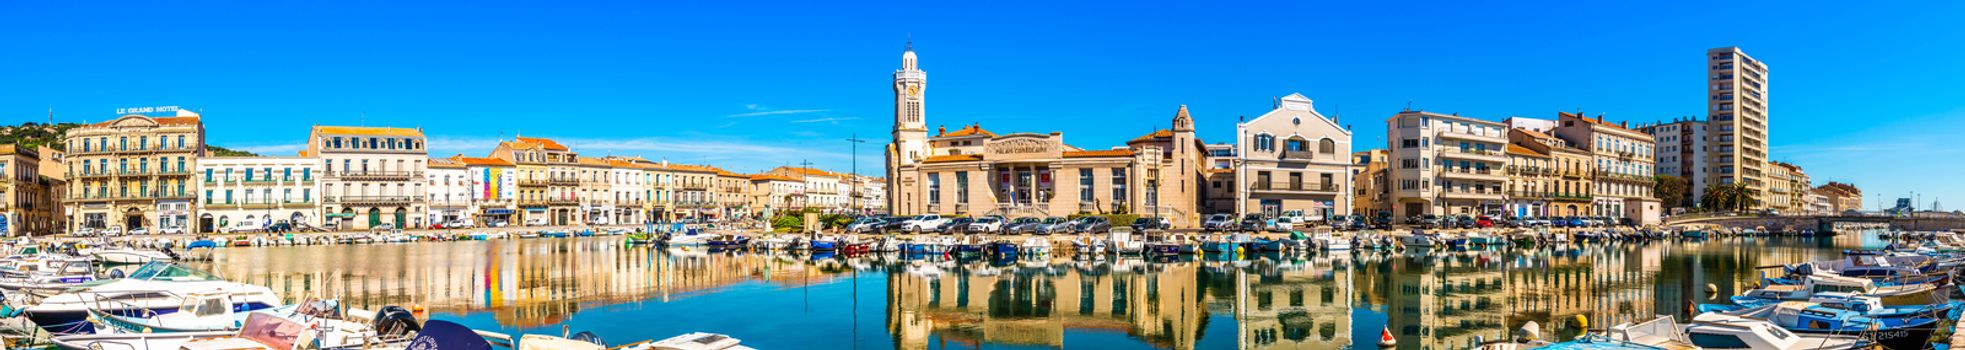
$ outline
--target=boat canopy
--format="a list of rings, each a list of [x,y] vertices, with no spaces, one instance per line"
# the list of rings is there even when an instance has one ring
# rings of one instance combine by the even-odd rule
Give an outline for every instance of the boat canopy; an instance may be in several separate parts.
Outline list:
[[[203,281],[221,281],[221,279],[211,273],[167,262],[153,262],[145,265],[129,275],[128,278],[139,280],[167,281],[178,282]]]

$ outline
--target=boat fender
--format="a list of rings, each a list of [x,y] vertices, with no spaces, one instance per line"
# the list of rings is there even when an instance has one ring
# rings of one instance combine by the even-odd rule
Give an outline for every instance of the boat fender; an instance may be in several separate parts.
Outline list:
[[[1588,329],[1589,325],[1587,316],[1581,314],[1577,314],[1573,319],[1579,328]]]
[[[1377,344],[1382,348],[1387,348],[1391,347],[1396,346],[1397,340],[1392,335],[1389,331],[1389,327],[1381,330],[1381,338]]]
[[[1706,291],[1710,297],[1716,297],[1718,290],[1716,284],[1712,283],[1708,283],[1706,286]]]
[[[605,348],[609,346],[599,336],[589,331],[583,331],[578,333],[573,334],[569,339],[577,341],[587,342]]]

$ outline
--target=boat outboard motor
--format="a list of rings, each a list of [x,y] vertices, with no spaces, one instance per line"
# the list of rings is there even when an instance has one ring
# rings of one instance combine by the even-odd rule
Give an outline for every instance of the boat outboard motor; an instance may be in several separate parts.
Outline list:
[[[598,335],[588,331],[583,331],[572,335],[569,339],[577,341],[587,342],[605,348],[609,346]]]
[[[399,306],[391,306],[382,307],[374,318],[372,328],[380,335],[391,337],[406,337],[418,333],[422,327],[411,312]]]
[[[112,279],[120,279],[126,277],[125,273],[120,269],[111,269],[108,274],[108,277]]]

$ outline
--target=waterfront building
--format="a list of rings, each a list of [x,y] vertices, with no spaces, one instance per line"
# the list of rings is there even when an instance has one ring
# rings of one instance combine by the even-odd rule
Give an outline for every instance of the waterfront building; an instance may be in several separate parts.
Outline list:
[[[68,188],[69,174],[66,151],[47,145],[40,145],[36,150],[40,157],[36,167],[42,179],[46,179],[47,183],[43,185],[46,193],[46,198],[51,216],[50,228],[45,234],[56,234],[68,231],[71,226],[70,217],[63,199],[68,198]]]
[[[1827,195],[1814,188],[1810,188],[1803,191],[1803,214],[1812,215],[1827,215],[1835,213],[1833,203],[1829,201]]]
[[[650,221],[645,208],[649,203],[649,193],[646,189],[648,177],[640,165],[629,159],[620,157],[607,157],[607,200],[612,201],[613,209],[605,212],[612,217],[608,220],[615,224],[642,224]]]
[[[672,183],[676,218],[715,218],[721,215],[717,206],[716,195],[712,191],[719,176],[718,169],[707,166],[670,163],[662,165],[673,175]]]
[[[1853,185],[1846,183],[1831,181],[1821,186],[1816,187],[1815,191],[1821,194],[1835,213],[1842,213],[1850,211],[1863,211],[1862,191]]]
[[[1385,149],[1373,149],[1353,153],[1353,174],[1350,180],[1353,191],[1352,197],[1354,202],[1351,214],[1364,215],[1369,218],[1390,215],[1392,209],[1389,190],[1385,177],[1390,167],[1390,153]]]
[[[334,126],[314,126],[311,131],[305,156],[317,157],[322,161],[321,206],[326,227],[344,230],[364,230],[387,226],[398,228],[423,227],[427,225],[426,178],[428,156],[425,137],[420,129],[388,127]]]
[[[189,229],[194,194],[190,171],[197,159],[205,154],[204,127],[198,114],[187,110],[177,110],[175,116],[155,118],[139,114],[129,114],[104,122],[79,126],[68,130],[63,137],[69,151],[68,197],[64,200],[65,210],[70,216],[70,230],[116,228],[126,232],[142,228],[150,232]]]
[[[1420,215],[1497,214],[1504,208],[1503,188],[1507,178],[1500,171],[1508,159],[1502,152],[1507,141],[1505,124],[1468,117],[1419,111],[1403,111],[1387,119],[1388,141],[1392,146],[1389,157],[1395,166],[1387,172],[1387,183],[1397,187],[1389,189],[1392,199],[1395,218],[1409,218]]]
[[[578,189],[578,154],[556,141],[542,138],[514,137],[513,141],[501,141],[489,156],[514,163],[518,174],[520,218],[525,226],[548,225],[569,225],[579,223],[579,203],[575,194]]]
[[[1552,133],[1554,129],[1557,125],[1555,120],[1514,116],[1504,119],[1502,123],[1511,129],[1524,129],[1537,132],[1546,133]]]
[[[1774,202],[1768,197],[1772,180],[1768,178],[1770,165],[1768,99],[1768,68],[1764,63],[1749,56],[1738,47],[1711,48],[1706,52],[1708,83],[1707,93],[1709,137],[1707,184],[1723,184],[1743,183],[1756,194],[1756,198],[1763,206]]]
[[[1261,213],[1271,217],[1290,211],[1299,211],[1313,220],[1352,212],[1350,181],[1351,132],[1315,110],[1311,100],[1296,92],[1278,99],[1270,112],[1237,124],[1237,184],[1246,184],[1239,188],[1236,213]]]
[[[1710,159],[1707,133],[1709,126],[1705,120],[1693,119],[1681,119],[1642,126],[1639,130],[1652,136],[1656,143],[1656,174],[1680,177],[1687,183],[1687,192],[1684,197],[1687,203],[1663,203],[1669,207],[1693,207],[1701,201],[1710,178],[1706,175],[1709,170],[1707,163]]]
[[[851,191],[846,184],[848,175],[807,167],[780,166],[767,172],[798,179],[804,182],[804,206],[820,210],[825,213],[840,213],[849,211],[849,200],[851,196]]]
[[[854,175],[855,186],[852,211],[860,213],[873,214],[886,213],[885,202],[886,184],[884,178]]]
[[[1813,187],[1810,183],[1810,178],[1800,166],[1785,162],[1776,161],[1770,163],[1768,180],[1769,190],[1767,197],[1770,203],[1763,203],[1763,207],[1786,214],[1802,213],[1807,211],[1807,206],[1804,198]]]
[[[1520,198],[1530,203],[1541,203],[1516,207],[1526,209],[1513,214],[1541,217],[1582,216],[1591,215],[1595,189],[1595,178],[1594,155],[1590,152],[1577,147],[1566,140],[1541,132],[1529,129],[1517,128],[1509,130],[1509,149],[1521,148],[1528,153],[1548,156],[1545,167],[1539,169],[1521,168],[1511,168],[1510,172],[1520,172],[1526,179],[1534,179],[1532,183],[1511,184],[1511,191],[1521,191],[1508,194],[1512,198]],[[1540,212],[1532,211],[1539,208]]]
[[[1558,125],[1552,134],[1592,153],[1595,188],[1592,209],[1588,216],[1623,218],[1640,225],[1656,224],[1661,213],[1660,205],[1653,195],[1655,180],[1655,141],[1649,134],[1628,128],[1625,124],[1613,124],[1604,121],[1601,115],[1591,118],[1578,113],[1559,112]]]
[[[517,185],[518,175],[515,164],[502,159],[489,157],[479,158],[460,156],[452,157],[456,163],[462,163],[469,181],[466,195],[470,202],[471,215],[477,218],[475,223],[480,226],[492,226],[497,223],[511,224],[518,209],[519,186]]]
[[[720,168],[710,167],[716,174],[711,191],[714,202],[719,212],[719,217],[734,218],[746,218],[752,216],[750,201],[752,197],[750,193],[752,186],[750,176],[731,172]]]
[[[428,158],[427,163],[428,171],[424,174],[427,184],[426,190],[428,209],[427,216],[431,224],[439,224],[457,221],[477,223],[474,214],[479,211],[474,208],[471,192],[470,174],[465,163],[460,160],[461,156],[455,156],[450,158]]]
[[[760,214],[769,216],[782,215],[787,211],[798,210],[805,207],[804,180],[784,175],[769,173],[750,175],[752,202],[759,207]]]
[[[14,144],[0,144],[0,235],[9,236],[51,235],[61,233],[58,221],[60,203],[55,191],[63,186],[60,179],[43,175],[42,167],[52,165],[53,161],[44,161],[44,147],[38,149],[20,148]]]
[[[1194,134],[1194,124],[1184,105],[1176,112],[1170,129],[1161,129],[1130,141],[1124,147],[1100,150],[1077,148],[1065,143],[1061,132],[996,134],[974,124],[951,131],[941,127],[934,137],[927,136],[922,92],[926,74],[918,69],[915,53],[910,49],[903,53],[902,69],[894,74],[896,106],[892,141],[886,151],[890,211],[896,215],[943,214],[953,215],[1062,216],[1073,213],[1154,215],[1168,218],[1176,228],[1197,227],[1204,145]]]
[[[1534,217],[1547,217],[1551,205],[1553,190],[1561,180],[1554,170],[1554,158],[1551,154],[1521,145],[1525,140],[1515,139],[1516,130],[1527,132],[1529,129],[1510,129],[1510,143],[1505,146],[1505,152],[1508,157],[1506,172],[1508,179],[1506,186],[1507,203],[1504,215],[1511,218]]]
[[[284,223],[296,228],[322,226],[320,202],[316,196],[321,194],[319,177],[323,162],[321,158],[301,156],[281,157],[219,157],[210,156],[197,159],[194,176],[198,177],[195,233],[260,232],[275,224]]]

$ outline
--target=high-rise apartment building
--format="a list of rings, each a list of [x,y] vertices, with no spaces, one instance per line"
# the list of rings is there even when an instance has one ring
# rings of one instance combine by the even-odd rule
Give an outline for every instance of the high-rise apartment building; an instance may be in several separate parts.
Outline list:
[[[1709,184],[1725,184],[1742,183],[1757,194],[1758,202],[1764,206],[1771,202],[1768,196],[1770,190],[1769,165],[1768,69],[1765,64],[1749,56],[1736,46],[1708,49],[1707,58],[1709,88],[1707,96],[1709,146],[1707,180]]]
[[[1643,126],[1639,130],[1652,136],[1656,143],[1655,169],[1657,174],[1675,176],[1683,179],[1687,183],[1686,203],[1661,203],[1668,207],[1692,207],[1701,200],[1709,179],[1706,175],[1710,169],[1707,164],[1709,160],[1707,137],[1708,124],[1705,120],[1691,119],[1682,119]]]

